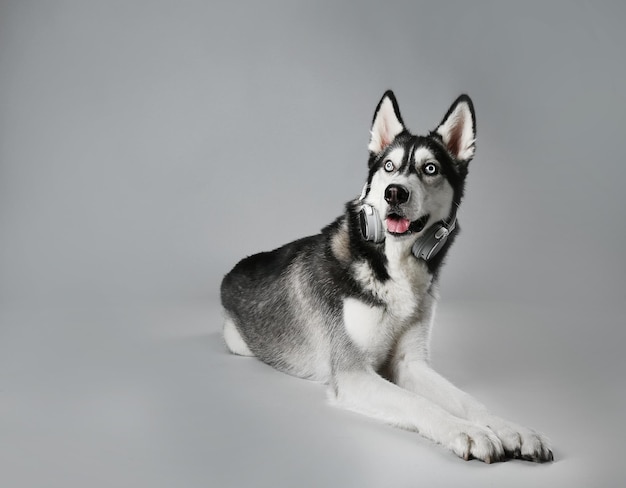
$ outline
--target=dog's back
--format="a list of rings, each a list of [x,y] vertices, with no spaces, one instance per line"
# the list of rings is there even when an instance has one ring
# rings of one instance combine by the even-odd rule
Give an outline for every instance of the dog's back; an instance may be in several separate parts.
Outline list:
[[[237,331],[252,354],[268,364],[282,371],[301,377],[326,381],[330,370],[330,361],[328,355],[331,331],[328,326],[336,322],[337,317],[331,302],[337,294],[328,275],[329,260],[326,254],[326,236],[319,234],[290,243],[270,252],[263,252],[243,259],[224,277],[221,287],[221,296],[230,336],[227,342],[232,352],[239,353]]]

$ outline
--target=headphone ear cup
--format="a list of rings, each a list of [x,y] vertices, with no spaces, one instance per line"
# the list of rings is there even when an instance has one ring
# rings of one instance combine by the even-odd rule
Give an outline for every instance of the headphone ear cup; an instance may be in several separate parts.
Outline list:
[[[359,214],[360,225],[363,238],[369,241],[378,243],[384,241],[384,231],[382,222],[375,208],[367,204],[363,204]]]
[[[439,252],[447,240],[450,231],[444,226],[433,226],[422,236],[415,242],[412,248],[412,252],[416,258],[420,258],[427,261]]]

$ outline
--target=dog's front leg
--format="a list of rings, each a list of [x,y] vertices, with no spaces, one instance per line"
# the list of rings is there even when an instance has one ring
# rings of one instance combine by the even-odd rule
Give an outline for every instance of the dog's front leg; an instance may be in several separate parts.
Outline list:
[[[476,458],[488,463],[503,460],[505,453],[501,442],[491,429],[454,416],[433,402],[419,395],[401,388],[384,379],[369,368],[361,370],[336,373],[333,379],[334,398],[336,403],[343,407],[409,430],[417,431],[426,437],[445,446],[464,459]]]
[[[501,441],[507,456],[540,462],[551,461],[553,456],[546,438],[533,430],[512,423],[490,413],[484,405],[457,387],[433,370],[428,363],[424,353],[424,334],[422,326],[416,326],[405,333],[397,344],[397,348],[392,358],[391,371],[393,381],[400,387],[429,399],[453,415],[467,420],[477,425],[491,429]]]

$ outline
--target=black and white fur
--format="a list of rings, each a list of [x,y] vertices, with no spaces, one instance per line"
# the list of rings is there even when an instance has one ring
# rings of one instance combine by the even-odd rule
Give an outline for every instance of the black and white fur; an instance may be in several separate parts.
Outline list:
[[[225,318],[224,337],[228,347],[234,354],[254,356],[277,369],[293,375],[327,382],[333,403],[418,433],[448,448],[464,459],[475,458],[489,463],[511,457],[541,462],[554,458],[545,438],[540,434],[492,415],[483,405],[436,373],[429,365],[429,339],[436,305],[439,270],[457,232],[453,231],[442,249],[427,261],[412,254],[412,245],[429,229],[453,219],[462,198],[469,163],[475,152],[475,118],[472,100],[464,94],[453,103],[440,125],[427,136],[414,136],[405,128],[393,92],[386,92],[375,110],[369,145],[369,174],[362,195],[347,203],[345,213],[316,235],[292,242],[272,251],[254,255],[240,261],[222,282],[221,295]],[[374,208],[384,227],[381,243],[364,239],[360,214],[365,204]]]

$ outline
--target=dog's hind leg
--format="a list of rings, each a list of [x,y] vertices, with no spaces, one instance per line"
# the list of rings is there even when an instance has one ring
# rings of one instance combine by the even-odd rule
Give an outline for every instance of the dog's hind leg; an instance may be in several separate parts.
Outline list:
[[[233,320],[228,313],[224,311],[224,317],[223,334],[224,340],[229,350],[234,354],[245,356],[255,356],[250,350],[248,346],[242,337]]]

